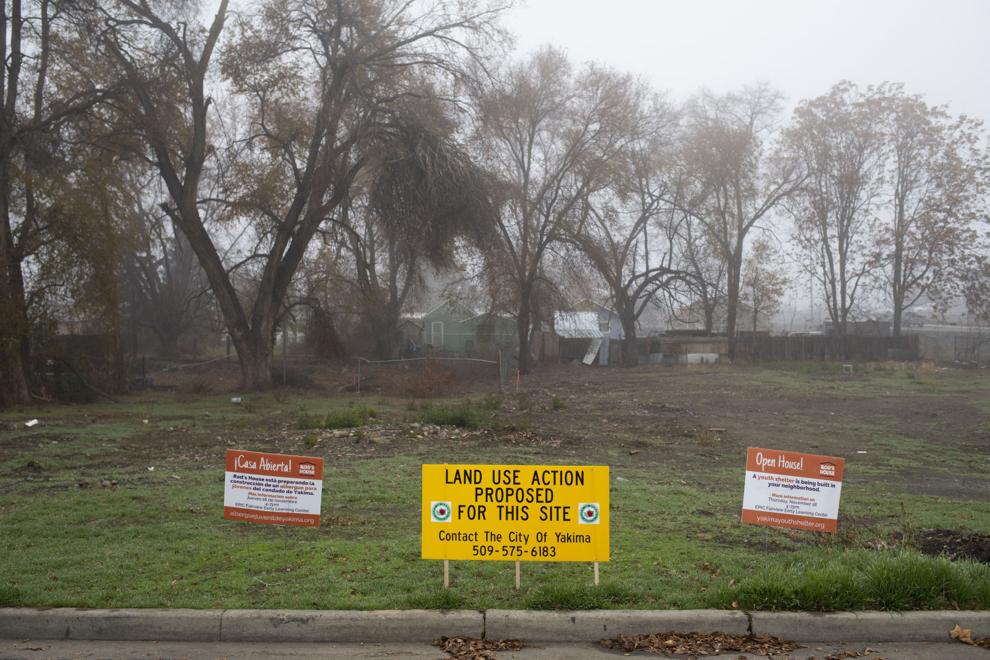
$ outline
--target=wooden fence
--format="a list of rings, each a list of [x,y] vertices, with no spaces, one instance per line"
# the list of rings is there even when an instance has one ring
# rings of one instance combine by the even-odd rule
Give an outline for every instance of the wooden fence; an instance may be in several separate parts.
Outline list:
[[[784,337],[778,336],[753,336],[737,338],[735,344],[737,359],[757,361],[806,360],[852,360],[856,361],[917,360],[919,355],[919,341],[916,335],[896,337],[872,336],[846,336],[793,335]]]

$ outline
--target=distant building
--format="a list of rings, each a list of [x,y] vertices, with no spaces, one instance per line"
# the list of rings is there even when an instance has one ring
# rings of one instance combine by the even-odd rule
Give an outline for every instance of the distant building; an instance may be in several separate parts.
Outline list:
[[[407,348],[412,343],[420,350],[470,356],[481,354],[489,355],[500,350],[514,350],[517,342],[516,325],[514,319],[502,315],[487,313],[479,313],[461,304],[453,302],[445,302],[422,314],[410,314],[403,317],[400,327]]]
[[[554,331],[559,340],[558,348],[561,361],[571,361],[584,359],[594,348],[594,353],[588,358],[604,365],[609,364],[613,341],[620,341],[624,336],[620,320],[615,312],[590,300],[582,300],[567,310],[559,311],[554,314]]]

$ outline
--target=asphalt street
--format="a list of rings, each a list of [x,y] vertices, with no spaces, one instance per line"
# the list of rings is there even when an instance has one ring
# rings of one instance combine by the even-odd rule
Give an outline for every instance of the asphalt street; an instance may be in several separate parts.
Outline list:
[[[318,658],[327,660],[404,658],[437,660],[448,656],[437,648],[425,643],[359,644],[325,643],[138,642],[99,641],[0,640],[0,659],[23,660],[74,659],[167,659],[208,660],[218,659],[251,660],[266,658]],[[848,644],[808,643],[796,651],[773,658],[798,660],[823,659],[840,652],[857,652],[865,655],[845,657],[880,658],[892,660],[990,660],[990,651],[957,643],[870,643],[859,642]],[[497,659],[541,660],[558,659],[602,659],[628,656],[620,652],[606,650],[589,643],[568,643],[564,644],[536,644],[519,651],[502,651],[497,653]],[[761,659],[768,657],[730,652],[717,656],[707,657]],[[636,652],[631,657],[655,658],[659,656]]]

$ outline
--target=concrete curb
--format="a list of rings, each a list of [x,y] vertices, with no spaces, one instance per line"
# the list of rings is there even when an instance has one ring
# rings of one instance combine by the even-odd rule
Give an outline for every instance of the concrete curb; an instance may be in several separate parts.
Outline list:
[[[116,641],[347,642],[423,642],[447,635],[494,639],[520,639],[537,642],[571,642],[592,641],[622,635],[672,631],[770,634],[800,642],[932,642],[949,640],[948,631],[957,624],[972,630],[973,637],[990,637],[990,611],[870,612],[821,614],[798,612],[744,612],[720,610],[597,610],[562,612],[510,610],[453,610],[324,611],[144,609],[0,608],[0,639],[56,639]]]
[[[456,610],[318,611],[252,610],[226,610],[222,619],[221,641],[302,642],[428,642],[443,636],[457,636],[479,638],[484,636],[484,613],[476,610]]]
[[[220,641],[222,610],[158,609],[87,609],[65,608],[37,609],[31,608],[0,608],[0,639],[55,639],[121,641]]]
[[[716,610],[688,610],[676,611],[622,610],[552,611],[500,610],[487,610],[485,619],[486,637],[490,639],[520,639],[539,642],[596,641],[605,638],[613,638],[621,634],[638,634],[668,631],[693,632],[722,632],[732,634],[747,634],[750,620],[743,612]]]
[[[902,613],[870,611],[866,612],[847,612],[823,614],[799,612],[754,612],[750,615],[753,634],[766,634],[801,642],[841,641],[846,642],[862,641],[879,642],[923,642],[946,641],[950,639],[948,632],[957,624],[972,631],[972,636],[977,638],[990,637],[990,611],[915,611]]]

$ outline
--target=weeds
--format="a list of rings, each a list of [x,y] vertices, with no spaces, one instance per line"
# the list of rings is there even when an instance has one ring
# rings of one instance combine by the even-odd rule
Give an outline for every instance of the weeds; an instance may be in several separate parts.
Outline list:
[[[781,565],[766,568],[730,587],[723,588],[712,596],[710,606],[728,608],[734,603],[743,610],[804,610],[827,611],[872,609],[894,611],[918,609],[985,609],[990,606],[990,566],[972,562],[929,557],[907,550],[889,552],[859,550],[841,552],[803,553]]]
[[[24,594],[19,590],[8,586],[0,585],[0,607],[12,607],[22,605],[24,602]]]
[[[615,608],[637,600],[636,594],[628,589],[613,585],[606,585],[598,587],[551,584],[539,588],[526,599],[525,606],[528,609],[557,610],[578,610]]]
[[[491,416],[486,414],[483,408],[468,401],[460,403],[441,405],[429,405],[424,408],[420,417],[421,423],[445,426],[454,426],[464,428],[489,428],[493,426]]]
[[[410,595],[406,601],[407,607],[414,609],[431,609],[448,610],[463,608],[467,602],[465,597],[452,589],[446,589],[437,587],[425,593],[418,593]]]
[[[502,408],[503,398],[500,393],[492,393],[485,396],[479,401],[478,406],[483,409],[490,412],[496,412]]]
[[[297,428],[302,430],[317,429],[335,429],[360,427],[366,425],[370,419],[377,418],[378,414],[377,410],[369,406],[354,406],[330,413],[323,417],[316,415],[306,415],[300,416],[297,422]]]

